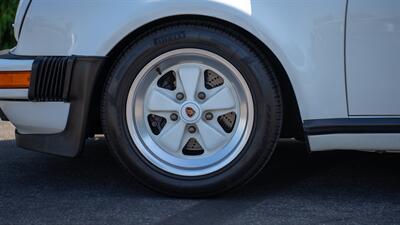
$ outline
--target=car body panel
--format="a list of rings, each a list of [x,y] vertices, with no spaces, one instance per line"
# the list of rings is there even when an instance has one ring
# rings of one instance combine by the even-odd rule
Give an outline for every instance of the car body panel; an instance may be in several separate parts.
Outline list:
[[[168,0],[150,1],[146,0],[128,1],[111,1],[107,0],[89,1],[80,1],[74,0],[66,1],[42,0],[33,1],[27,14],[18,44],[13,53],[19,55],[87,55],[104,56],[108,54],[112,48],[128,34],[151,21],[170,16],[181,15],[203,15],[221,19],[238,25],[258,38],[268,46],[281,62],[289,76],[295,92],[303,120],[310,119],[347,117],[347,110],[345,90],[344,59],[344,28],[346,1],[342,0],[335,1],[303,0],[299,1],[255,0],[238,0],[234,1],[220,0],[209,1],[203,0]],[[323,102],[331,103],[320,107]]]
[[[4,113],[20,134],[52,134],[61,132],[65,129],[67,122],[69,111],[70,104],[62,102],[39,102],[17,101],[0,101],[0,107]]]
[[[14,36],[16,40],[18,40],[21,28],[24,21],[24,18],[27,12],[27,8],[28,9],[31,2],[31,0],[20,0],[18,6],[17,12],[15,18],[13,26],[14,26]]]
[[[310,145],[310,149],[313,151],[336,150],[353,150],[370,151],[374,152],[378,151],[395,152],[399,152],[400,146],[400,134],[396,133],[375,133],[371,134],[336,134],[316,135],[312,135],[308,137]]]
[[[14,60],[16,59],[0,59],[0,71],[30,71],[32,67],[33,60],[31,59],[24,60],[22,59]]]
[[[347,87],[349,108],[349,115],[379,115],[396,116],[400,115],[400,105],[398,98],[400,95],[400,65],[399,61],[400,57],[400,1],[394,0],[379,1],[375,0],[349,0],[347,19],[346,46]]]
[[[0,89],[0,93],[1,99],[6,100],[27,100],[28,98],[28,89],[24,88],[26,89]]]
[[[0,59],[0,71],[30,71],[32,67],[33,60],[29,59],[30,60],[22,60],[4,59]],[[26,88],[22,89],[0,89],[0,95],[1,99],[6,100],[4,99],[13,100],[27,100],[28,98],[28,90],[29,89]]]
[[[28,102],[28,88],[20,88],[18,89],[0,89],[0,107],[11,123],[13,123],[19,132],[23,134],[49,134],[61,132],[65,129],[69,111],[69,103],[59,102]],[[0,71],[31,71],[33,62],[33,59],[8,59],[0,58]]]

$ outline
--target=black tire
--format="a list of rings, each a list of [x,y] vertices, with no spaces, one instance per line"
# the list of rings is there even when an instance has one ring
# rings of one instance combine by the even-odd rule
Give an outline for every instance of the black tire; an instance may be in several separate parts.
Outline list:
[[[281,95],[276,77],[268,59],[258,52],[257,47],[229,28],[212,23],[206,23],[188,20],[175,23],[165,24],[154,28],[136,39],[121,55],[114,65],[106,85],[102,105],[102,120],[105,136],[113,155],[136,179],[151,189],[170,195],[184,197],[203,197],[218,194],[232,189],[246,183],[262,169],[272,154],[280,135],[282,116],[282,110]],[[181,48],[197,48],[210,51],[226,59],[239,70],[250,87],[253,98],[255,110],[255,121],[249,140],[239,155],[228,165],[216,172],[206,175],[194,177],[185,177],[168,173],[151,164],[138,150],[131,138],[127,126],[125,113],[127,96],[132,83],[136,75],[149,61],[166,52]]]

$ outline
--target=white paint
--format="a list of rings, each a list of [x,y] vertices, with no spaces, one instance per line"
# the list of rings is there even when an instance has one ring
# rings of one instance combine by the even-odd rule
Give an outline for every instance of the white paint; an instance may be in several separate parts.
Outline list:
[[[65,129],[68,117],[70,105],[69,103],[57,102],[36,102],[14,101],[0,101],[0,107],[4,113],[10,121],[16,128],[19,133],[24,134],[52,134],[61,132]]]
[[[349,111],[350,115],[400,115],[400,100],[399,102],[400,93],[400,1],[394,0],[379,1],[375,0],[350,0],[348,8],[347,41],[347,79],[349,102]]]
[[[0,59],[0,71],[30,71],[32,67],[33,60],[24,60],[6,59]]]
[[[3,100],[9,99],[12,100],[18,99],[19,100],[24,100],[28,99],[28,89],[0,89],[0,99]]]
[[[383,151],[400,152],[400,134],[393,134],[387,133],[389,134],[339,134],[317,135],[313,135],[308,137],[311,151],[336,150],[351,150],[374,151]]]
[[[252,1],[250,0],[234,0],[236,1],[228,0],[210,0],[216,2],[221,3],[229,7],[232,7],[237,9],[238,10],[242,11],[247,14],[250,15],[252,14]]]
[[[33,1],[27,14],[19,42],[14,51],[15,54],[26,55],[87,55],[104,56],[124,37],[141,26],[150,22],[164,17],[184,14],[203,15],[217,18],[234,23],[253,34],[268,46],[280,60],[287,72],[294,88],[300,108],[302,119],[342,118],[347,116],[344,71],[344,25],[346,0],[325,1],[309,0],[216,0],[137,0],[133,1],[119,0],[112,1],[108,0],[85,1],[75,0],[61,1],[47,0]]]
[[[13,26],[14,26],[14,36],[17,41],[18,39],[18,35],[20,31],[21,26],[23,21],[23,18],[29,4],[30,0],[20,0],[18,6],[16,15]]]

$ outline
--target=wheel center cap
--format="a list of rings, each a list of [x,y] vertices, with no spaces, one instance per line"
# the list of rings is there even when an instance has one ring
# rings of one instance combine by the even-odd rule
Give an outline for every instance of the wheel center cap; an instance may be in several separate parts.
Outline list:
[[[189,123],[193,123],[197,121],[199,118],[201,114],[201,110],[197,103],[193,102],[185,102],[182,106],[180,111],[181,117],[182,118],[187,122]]]
[[[191,119],[196,113],[196,111],[191,107],[186,107],[185,111],[188,117],[189,116]]]

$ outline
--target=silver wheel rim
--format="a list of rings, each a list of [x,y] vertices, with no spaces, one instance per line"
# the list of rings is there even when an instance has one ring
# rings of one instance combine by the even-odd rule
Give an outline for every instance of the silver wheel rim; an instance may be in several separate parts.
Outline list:
[[[250,89],[239,71],[225,59],[211,52],[199,49],[193,49],[185,48],[171,51],[163,54],[149,62],[139,73],[131,86],[128,96],[126,107],[126,119],[131,138],[142,155],[154,165],[163,170],[170,173],[183,176],[197,176],[209,174],[219,170],[227,165],[235,159],[243,149],[252,130],[254,118],[254,108]]]

